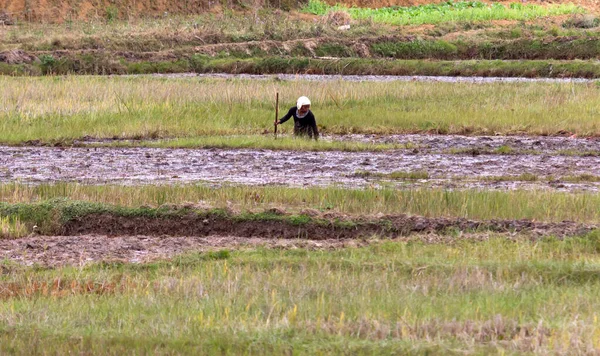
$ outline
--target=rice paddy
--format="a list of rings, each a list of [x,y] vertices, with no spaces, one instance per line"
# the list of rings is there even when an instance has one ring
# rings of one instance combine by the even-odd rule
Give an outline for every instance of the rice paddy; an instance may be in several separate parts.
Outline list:
[[[259,147],[278,144],[259,138],[233,140],[226,135],[259,135],[272,132],[275,93],[280,92],[282,111],[290,108],[299,94],[310,92],[319,126],[324,134],[368,133],[373,134],[427,133],[496,135],[500,134],[555,135],[561,133],[575,133],[581,136],[599,136],[600,132],[597,115],[600,110],[596,99],[597,89],[594,83],[527,83],[505,84],[402,82],[383,83],[323,82],[315,91],[313,83],[304,81],[265,81],[198,79],[192,78],[172,79],[145,77],[115,78],[69,76],[52,78],[0,78],[4,93],[0,100],[0,143],[17,144],[33,140],[44,142],[69,141],[85,137],[130,139],[149,138],[193,138],[213,136],[206,145],[226,147]],[[191,141],[170,141],[172,146],[189,146]],[[289,134],[292,130],[283,124],[279,133]]]
[[[596,354],[600,349],[600,330],[598,325],[600,190],[598,84],[592,80],[567,80],[563,77],[597,78],[597,22],[593,9],[570,5],[455,3],[373,9],[332,6],[310,0],[300,14],[264,8],[242,11],[228,9],[196,16],[165,13],[160,19],[123,18],[121,3],[102,11],[105,18],[54,24],[26,22],[0,27],[0,73],[0,105],[0,354],[369,354]],[[277,92],[280,118],[304,95],[309,96],[320,134],[319,141],[294,137],[292,120],[274,129]],[[554,81],[479,79],[368,77],[372,74],[555,77]],[[204,72],[270,74],[260,77],[199,76]],[[73,74],[112,74],[160,72],[178,75],[91,76]],[[368,74],[363,77],[328,77],[321,74]]]

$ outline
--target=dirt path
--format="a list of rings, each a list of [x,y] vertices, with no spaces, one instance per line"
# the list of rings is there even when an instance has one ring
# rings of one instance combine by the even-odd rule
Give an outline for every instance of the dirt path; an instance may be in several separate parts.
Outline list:
[[[600,176],[600,157],[589,157],[542,154],[518,154],[512,155],[490,154],[440,154],[427,149],[413,149],[382,152],[315,152],[256,150],[123,148],[61,148],[39,147],[0,147],[0,182],[4,183],[16,181],[31,183],[48,183],[64,181],[98,184],[108,183],[129,184],[178,184],[199,182],[259,185],[272,184],[290,186],[326,186],[336,184],[349,187],[363,187],[385,183],[400,187],[435,186],[457,188],[477,186],[493,189],[535,188],[548,188],[562,190],[598,190],[600,182],[563,183],[559,177],[585,175]],[[427,172],[429,179],[413,180],[391,180],[382,175],[397,172],[417,172]],[[538,181],[494,181],[485,178],[501,176],[518,176],[526,173],[539,177]],[[436,144],[440,147],[451,147],[441,136]],[[552,145],[555,139],[543,140],[543,145]],[[491,139],[494,146],[503,142]]]

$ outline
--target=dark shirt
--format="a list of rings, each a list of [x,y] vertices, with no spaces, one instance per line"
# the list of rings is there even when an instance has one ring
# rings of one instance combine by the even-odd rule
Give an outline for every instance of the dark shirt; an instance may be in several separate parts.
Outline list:
[[[315,118],[313,114],[309,109],[308,113],[304,117],[300,118],[297,115],[297,107],[292,107],[284,117],[279,120],[280,125],[281,124],[287,121],[291,118],[294,117],[294,134],[300,136],[306,136],[317,139],[319,136]]]

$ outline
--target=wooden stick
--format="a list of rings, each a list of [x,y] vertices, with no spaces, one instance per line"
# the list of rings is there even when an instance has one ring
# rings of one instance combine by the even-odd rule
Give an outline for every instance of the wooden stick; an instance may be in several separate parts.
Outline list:
[[[279,94],[277,91],[276,96],[276,108],[275,113],[274,130],[274,134],[275,140],[277,137],[277,129],[278,125],[277,124],[278,118],[279,100]]]

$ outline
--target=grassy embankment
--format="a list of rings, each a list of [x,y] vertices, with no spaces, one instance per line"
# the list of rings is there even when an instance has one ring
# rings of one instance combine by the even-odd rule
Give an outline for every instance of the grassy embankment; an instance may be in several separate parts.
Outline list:
[[[25,267],[3,261],[0,282],[0,351],[4,353],[64,354],[70,352],[91,352],[95,354],[142,353],[164,354],[181,353],[209,354],[270,353],[348,353],[359,354],[443,352],[501,353],[506,352],[590,352],[600,347],[600,331],[597,320],[600,237],[597,232],[561,241],[550,238],[534,241],[516,235],[510,240],[485,232],[478,232],[490,240],[475,243],[459,239],[450,244],[424,244],[419,236],[408,242],[375,242],[365,248],[349,248],[335,251],[279,250],[258,249],[232,252],[224,250],[180,256],[167,261],[139,264],[116,262],[76,267],[53,268]],[[22,228],[37,222],[39,231],[83,213],[100,212],[132,216],[167,216],[176,212],[164,204],[202,200],[209,203],[238,202],[242,208],[268,207],[271,203],[297,208],[309,207],[353,213],[400,212],[485,218],[524,217],[546,220],[598,221],[598,194],[581,195],[545,192],[470,192],[315,189],[256,188],[154,187],[84,186],[73,184],[30,186],[11,184],[0,187],[1,200],[7,202],[1,206],[3,221],[18,218]],[[284,217],[260,214],[239,215],[247,219],[272,218],[310,221],[300,215]],[[56,200],[35,202],[60,197],[102,202],[98,204]],[[139,208],[144,205],[162,205],[163,209]],[[105,203],[119,204],[130,208],[109,207]]]
[[[450,245],[429,245],[418,242],[374,244],[366,248],[353,248],[334,251],[279,250],[225,251],[186,255],[169,261],[137,265],[117,263],[50,269],[20,267],[6,263],[2,266],[0,314],[0,351],[7,353],[64,354],[69,352],[103,354],[130,352],[161,354],[186,353],[202,354],[279,353],[307,354],[324,353],[380,354],[385,353],[522,353],[587,353],[600,348],[598,318],[598,234],[559,242],[552,239],[537,242],[494,239],[480,243],[460,242]]]
[[[162,74],[183,73],[277,74],[373,75],[413,76],[417,75],[436,76],[460,76],[548,78],[600,78],[600,66],[594,60],[579,60],[567,61],[550,59],[546,60],[509,61],[492,59],[442,60],[432,61],[428,60],[430,52],[437,52],[437,44],[433,44],[433,50],[418,51],[416,57],[426,59],[404,60],[345,58],[331,60],[305,57],[293,58],[268,57],[258,58],[211,58],[195,55],[175,61],[137,61],[133,62],[117,61],[105,54],[72,60],[68,58],[58,59],[47,57],[45,61],[35,64],[0,64],[0,74],[12,76],[88,74],[95,75],[149,74],[158,73]],[[553,52],[572,57],[568,47],[557,45]],[[410,43],[407,49],[403,49],[399,57],[413,57]],[[522,51],[510,55],[511,59],[518,59]],[[398,51],[391,49],[391,56],[397,56]],[[451,53],[457,51],[450,46]],[[392,44],[404,47],[405,44]],[[418,42],[415,47],[422,46]]]
[[[408,8],[376,10],[394,18],[408,14],[415,20],[424,17],[446,16],[437,20],[422,20],[436,23],[433,28],[424,32],[410,24],[400,27],[407,36],[397,37],[398,25],[379,24],[379,15],[368,14],[353,23],[350,31],[336,31],[337,24],[326,16],[317,22],[302,20],[297,17],[260,11],[250,14],[225,13],[220,15],[206,15],[192,18],[178,17],[154,21],[144,20],[74,23],[63,25],[22,24],[14,28],[0,29],[1,49],[22,49],[36,56],[39,61],[26,64],[0,64],[0,73],[17,75],[64,74],[121,74],[197,72],[272,73],[387,74],[468,75],[501,76],[600,77],[600,71],[594,62],[559,62],[555,60],[594,59],[600,54],[600,40],[596,28],[598,21],[591,14],[584,18],[574,17],[563,21],[562,27],[551,21],[544,21],[538,16],[551,16],[557,13],[581,13],[583,9],[571,6],[547,7],[533,5],[505,7],[497,4],[490,8],[479,2],[460,2],[453,5],[431,5]],[[495,26],[491,18],[510,18],[515,17],[529,21],[515,24],[508,28]],[[309,59],[314,56],[341,57],[346,59],[337,61]],[[529,59],[537,61],[523,63],[493,61],[500,59]],[[471,62],[453,63],[448,60],[475,60]],[[418,59],[434,59],[442,61],[429,62]],[[272,41],[257,44],[247,41]]]
[[[408,190],[376,189],[351,190],[339,188],[316,188],[308,189],[277,187],[251,187],[235,186],[216,189],[200,185],[127,187],[121,186],[91,186],[67,183],[54,185],[29,186],[18,184],[0,185],[0,197],[3,202],[0,211],[0,215],[7,220],[2,224],[7,227],[4,236],[11,237],[27,235],[36,224],[37,231],[49,234],[60,232],[63,225],[71,220],[91,214],[105,213],[121,216],[154,218],[158,217],[181,216],[193,211],[204,214],[212,208],[215,214],[224,214],[233,219],[250,220],[263,219],[288,220],[294,223],[308,223],[313,220],[304,210],[311,209],[323,212],[332,211],[349,215],[350,220],[356,220],[360,216],[381,214],[406,214],[433,217],[458,217],[479,220],[502,219],[529,219],[546,222],[556,222],[567,220],[597,224],[600,218],[597,208],[600,198],[597,193],[585,193],[575,194],[540,191],[510,191],[506,192],[473,190],[449,191],[438,189]],[[267,212],[274,207],[284,209],[289,215],[282,217]]]
[[[3,94],[0,100],[0,143],[19,144],[35,140],[48,144],[59,143],[67,144],[82,137],[132,139],[176,139],[154,142],[128,143],[162,147],[218,147],[324,149],[356,150],[396,148],[400,146],[333,142],[314,143],[286,138],[275,140],[262,134],[272,133],[274,113],[274,93],[279,90],[281,98],[281,117],[299,95],[309,95],[321,130],[325,134],[367,133],[371,134],[422,133],[463,134],[508,134],[553,135],[572,132],[584,136],[599,136],[597,86],[593,84],[520,83],[516,84],[463,84],[404,82],[380,83],[355,83],[339,81],[320,83],[317,88],[311,81],[261,81],[194,79],[71,77],[53,78],[6,78],[0,78]],[[282,134],[289,134],[292,126],[288,122],[278,128]]]

